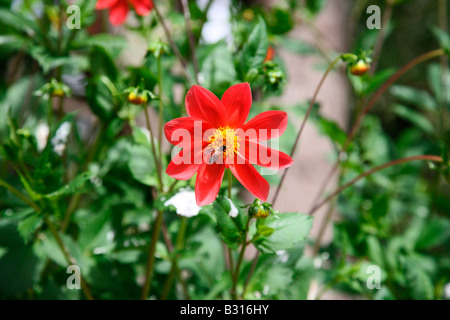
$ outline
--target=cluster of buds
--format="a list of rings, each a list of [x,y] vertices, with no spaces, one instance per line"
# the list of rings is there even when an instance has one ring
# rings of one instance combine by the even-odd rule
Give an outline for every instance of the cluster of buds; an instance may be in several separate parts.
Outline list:
[[[55,79],[51,79],[51,81],[38,90],[34,92],[34,95],[38,96],[42,96],[44,99],[48,99],[50,97],[60,97],[69,96],[71,95],[71,91],[69,87],[65,84],[63,82],[59,82]]]
[[[351,53],[347,53],[342,55],[342,60],[348,63],[348,67],[350,72],[352,75],[361,76],[367,73],[370,69],[371,58],[367,56],[366,52],[361,50],[360,54],[356,55]]]
[[[278,214],[279,212],[275,210],[273,210],[272,205],[272,204],[265,202],[261,203],[260,199],[255,199],[253,203],[246,206],[249,206],[248,213],[251,217],[258,218],[266,218],[271,214]]]

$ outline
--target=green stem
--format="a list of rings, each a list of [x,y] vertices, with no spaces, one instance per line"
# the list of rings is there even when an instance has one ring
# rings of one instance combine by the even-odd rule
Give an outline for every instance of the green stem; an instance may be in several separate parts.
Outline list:
[[[232,191],[232,173],[230,169],[228,172],[228,197],[231,201]]]
[[[401,68],[386,81],[371,98],[368,102],[364,109],[360,112],[349,133],[341,151],[339,153],[336,162],[327,175],[325,179],[322,183],[316,196],[313,202],[313,208],[316,206],[321,196],[330,182],[332,177],[335,173],[339,167],[341,157],[343,157],[361,124],[363,118],[371,109],[382,94],[399,78],[405,73],[412,68],[420,63],[435,57],[437,57],[445,54],[444,49],[438,49],[426,53],[412,60],[406,64]]]
[[[58,245],[66,260],[69,265],[75,265],[76,263],[75,259],[72,258],[69,253],[67,248],[65,246],[57,230],[53,224],[47,216],[45,216],[44,219],[45,223],[49,226],[50,231],[57,242]],[[81,287],[85,295],[88,300],[94,300],[89,288],[83,277],[80,276]]]
[[[198,61],[196,55],[196,49],[195,40],[194,36],[192,32],[191,23],[190,25],[191,15],[189,10],[188,1],[186,0],[181,0],[181,7],[184,14],[187,32],[191,54],[192,61],[194,69],[195,77],[197,84],[199,83],[198,75],[199,71]]]
[[[343,55],[339,55],[338,57],[333,60],[324,74],[319,83],[316,89],[303,120],[299,130],[297,136],[290,154],[291,158],[293,158],[295,154],[296,149],[302,133],[305,126],[308,118],[311,112],[319,92],[326,78],[331,71],[334,67],[341,59]],[[279,193],[284,182],[288,171],[289,167],[284,171],[273,198],[272,203],[274,206],[278,198]]]
[[[87,169],[90,163],[95,157],[101,143],[105,130],[106,125],[103,121],[100,126],[99,131],[93,144],[88,154],[85,159],[80,172],[85,172]],[[73,195],[69,203],[65,212],[63,220],[61,224],[60,231],[65,232],[70,222],[71,217],[73,213],[77,208],[81,200],[82,194],[78,193]]]
[[[257,263],[259,259],[260,254],[258,250],[254,258],[245,282],[241,298],[244,299],[250,280],[253,275],[256,268]]]
[[[164,190],[163,189],[162,177],[161,170],[161,165],[159,161],[160,158],[159,158],[157,154],[154,140],[154,136],[150,121],[149,115],[148,113],[147,106],[144,106],[144,110],[145,114],[147,129],[149,130],[150,134],[150,143],[153,157],[155,162],[157,173],[157,175],[159,186],[160,191]]]
[[[148,254],[146,271],[145,274],[146,277],[143,289],[141,295],[141,300],[146,300],[149,295],[151,287],[151,283],[153,275],[153,271],[155,258],[155,254],[156,244],[158,240],[162,222],[163,218],[163,211],[158,209],[156,220],[154,225]]]
[[[53,107],[52,98],[50,95],[48,99],[47,112],[47,122],[49,129],[50,131],[52,127],[53,117]]]
[[[183,68],[182,67],[183,72],[190,83],[194,83],[194,82],[191,76],[187,70],[187,64],[173,39],[166,23],[163,16],[159,10],[158,5],[157,6],[155,2],[153,2],[153,8],[162,26],[166,36],[172,49],[180,62],[181,63]]]
[[[246,226],[242,241],[242,245],[240,253],[237,262],[234,274],[231,293],[232,297],[235,301],[238,297],[237,292],[237,283],[239,279],[240,268],[243,261],[244,256],[247,245],[247,236],[251,219],[252,218],[248,217]]]
[[[164,286],[161,296],[161,300],[166,300],[172,286],[173,280],[178,270],[179,271],[177,260],[179,251],[184,248],[184,244],[187,225],[187,218],[183,216],[180,220],[180,224],[178,233],[175,246],[175,251],[174,255],[172,259],[172,264],[170,272]]]
[[[30,199],[23,194],[21,192],[5,181],[1,179],[0,180],[0,186],[3,186],[19,198],[25,203],[29,205],[31,207],[37,211],[35,212],[40,212],[41,210],[39,206]]]
[[[163,129],[164,121],[163,106],[163,102],[162,98],[163,96],[162,65],[162,60],[161,55],[159,55],[157,61],[158,59],[158,81],[159,97],[159,101],[158,99],[159,104],[158,117],[159,121],[158,126],[159,124],[158,131],[158,141],[159,153],[160,157],[159,160],[160,168],[159,166],[160,175],[161,177],[161,169],[163,161],[162,146]]]
[[[361,174],[355,178],[348,182],[338,188],[327,197],[312,208],[309,214],[312,215],[323,205],[333,198],[341,192],[361,179],[373,173],[386,168],[403,163],[408,162],[419,160],[427,160],[431,161],[442,162],[443,160],[441,157],[433,155],[422,155],[418,156],[415,156],[398,159],[389,162],[371,169]]]

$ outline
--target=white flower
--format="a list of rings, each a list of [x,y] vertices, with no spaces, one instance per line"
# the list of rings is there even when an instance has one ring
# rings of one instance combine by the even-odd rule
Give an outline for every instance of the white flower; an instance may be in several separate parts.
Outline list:
[[[201,208],[196,203],[195,196],[195,192],[189,189],[182,188],[178,191],[180,191],[164,203],[166,206],[173,205],[176,209],[177,214],[186,217],[192,217],[197,215]]]
[[[53,137],[51,141],[53,148],[54,152],[61,156],[62,156],[63,153],[65,149],[65,145],[67,141],[67,138],[70,132],[71,126],[72,125],[68,122],[64,122],[58,129],[56,132],[55,136]]]
[[[180,188],[178,193],[176,194],[164,203],[165,206],[173,205],[176,209],[177,214],[186,217],[192,217],[197,215],[201,209],[196,202],[195,196],[195,192],[188,188]],[[230,202],[230,209],[229,216],[234,218],[239,214],[238,210],[231,200],[229,198],[225,198]]]
[[[35,133],[37,142],[37,146],[38,152],[42,152],[47,144],[49,133],[49,128],[47,124],[43,123],[39,123],[36,128],[36,132]]]
[[[444,288],[444,294],[446,299],[450,299],[450,283],[447,283]]]
[[[238,216],[238,210],[231,200],[232,199],[227,198],[230,204],[231,210],[230,208],[229,216],[233,218]]]

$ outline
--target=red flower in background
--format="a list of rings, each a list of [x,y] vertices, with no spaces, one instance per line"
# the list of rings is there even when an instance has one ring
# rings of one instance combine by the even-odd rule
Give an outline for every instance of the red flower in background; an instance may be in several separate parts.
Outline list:
[[[183,148],[172,160],[165,171],[168,175],[179,180],[188,180],[197,172],[195,189],[196,201],[199,206],[210,204],[215,200],[219,191],[225,168],[229,168],[242,185],[259,199],[266,200],[269,192],[269,184],[257,171],[252,164],[255,164],[273,169],[283,169],[294,163],[288,155],[265,146],[258,142],[280,137],[287,127],[287,114],[282,111],[267,111],[262,113],[245,123],[251,107],[252,100],[250,87],[248,83],[241,83],[228,88],[220,101],[215,95],[205,88],[195,85],[191,87],[186,96],[185,103],[188,116],[172,120],[165,125],[165,135],[168,141]]]
[[[129,3],[131,3],[137,13],[142,16],[146,15],[153,9],[153,5],[152,0],[98,0],[96,4],[96,9],[100,10],[105,9],[109,9],[109,18],[110,22],[114,25],[120,25],[124,23],[128,14],[129,8]]]

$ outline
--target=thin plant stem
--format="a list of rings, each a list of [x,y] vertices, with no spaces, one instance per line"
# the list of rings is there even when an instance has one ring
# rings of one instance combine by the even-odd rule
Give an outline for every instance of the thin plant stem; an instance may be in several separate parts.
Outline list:
[[[29,205],[31,207],[37,212],[40,212],[41,210],[39,206],[30,199],[23,194],[21,192],[5,181],[1,179],[0,180],[0,186],[2,186],[7,189],[12,193],[15,195],[25,203]]]
[[[151,242],[150,242],[146,268],[145,275],[146,276],[144,285],[142,291],[141,296],[141,300],[145,300],[148,298],[151,288],[151,283],[153,276],[153,271],[155,258],[155,254],[156,244],[158,240],[162,222],[163,218],[163,210],[158,210],[151,238]]]
[[[68,264],[72,264],[70,265],[76,264],[76,261],[70,255],[59,234],[57,230],[53,224],[47,216],[43,219],[48,226],[59,247],[65,258]],[[94,300],[89,288],[83,277],[80,276],[81,287],[85,295],[88,300]]]
[[[296,149],[305,125],[314,105],[319,92],[326,78],[331,71],[337,63],[341,60],[342,56],[340,55],[335,59],[333,60],[324,74],[320,81],[310,102],[309,106],[305,115],[302,122],[295,141],[290,154],[291,158],[293,158],[295,154]],[[272,204],[275,205],[279,195],[282,186],[284,182],[289,169],[289,167],[284,171],[275,193],[273,197]]]
[[[228,170],[228,197],[231,201],[232,191],[232,174],[231,170]]]
[[[62,96],[59,98],[58,111],[58,119],[61,120],[64,114],[64,96]]]
[[[251,219],[250,215],[247,219],[247,221],[245,231],[243,236],[241,250],[239,255],[234,273],[231,294],[233,299],[236,300],[238,296],[237,295],[237,283],[239,279],[240,269],[244,256],[247,245],[247,236]]]
[[[158,57],[158,78],[159,100],[159,108],[158,113],[159,121],[158,126],[159,124],[158,131],[158,140],[159,154],[160,156],[158,162],[159,160],[159,169],[157,166],[158,172],[159,170],[159,175],[161,182],[161,188],[162,186],[162,174],[161,172],[162,168],[163,156],[161,151],[162,149],[163,124],[164,123],[163,110],[163,102],[162,97],[163,93],[162,72],[162,59],[160,54]],[[149,123],[147,120],[148,125],[149,127]],[[146,113],[147,118],[148,120],[148,117]]]
[[[384,83],[371,98],[357,117],[344,144],[342,149],[339,153],[336,162],[327,175],[325,179],[320,186],[319,190],[313,202],[312,209],[316,206],[321,196],[330,182],[332,177],[339,167],[340,162],[359,128],[363,118],[371,109],[375,103],[384,92],[400,77],[410,69],[422,62],[445,54],[444,50],[438,49],[426,53],[410,61],[401,68]]]
[[[426,160],[440,162],[444,161],[441,157],[434,155],[421,155],[419,156],[415,156],[409,157],[393,160],[389,162],[371,169],[361,174],[355,178],[350,181],[339,187],[333,192],[323,200],[313,207],[309,214],[313,215],[318,209],[344,190],[352,185],[361,179],[376,172],[389,167],[408,162],[419,160]]]
[[[105,131],[106,125],[104,122],[102,122],[94,142],[81,167],[81,172],[85,172],[87,169],[90,163],[94,158],[98,150]],[[64,214],[64,217],[61,224],[60,230],[64,233],[69,225],[73,212],[77,209],[79,204],[81,200],[82,194],[78,193],[73,195],[70,201]]]
[[[173,190],[180,180],[174,180],[174,181],[169,187],[167,191],[167,193],[170,193],[172,190],[173,192]]]
[[[334,209],[335,200],[334,198],[332,203],[328,208],[327,212],[319,227],[319,231],[316,239],[315,240],[314,245],[312,251],[312,256],[315,257],[318,253],[321,245],[322,239],[325,233],[326,227],[331,219],[333,215]]]
[[[449,60],[447,55],[442,55],[440,61],[442,76],[441,74],[442,94],[440,98],[440,110],[439,117],[440,133],[443,139],[445,139],[445,128],[447,112],[449,106],[447,105],[449,96],[449,84],[447,79]],[[438,16],[439,26],[441,30],[448,34],[447,7],[447,0],[439,0],[438,5]]]
[[[194,83],[194,81],[191,76],[187,70],[187,64],[172,37],[164,18],[159,10],[158,5],[157,6],[155,2],[153,2],[153,8],[164,30],[166,36],[172,49],[180,62],[181,63],[183,68],[183,72],[188,80],[189,82]]]
[[[194,36],[192,32],[192,29],[190,21],[191,20],[191,16],[187,0],[181,0],[182,8],[184,15],[186,26],[189,43],[190,48],[191,52],[191,57],[194,69],[195,77],[196,82],[199,83],[198,75],[199,71],[198,61],[196,55],[196,48]]]
[[[174,255],[172,259],[172,264],[171,269],[165,283],[161,296],[161,300],[166,300],[171,288],[174,277],[177,272],[178,266],[177,260],[178,256],[178,252],[184,248],[184,244],[186,231],[187,227],[187,218],[183,216],[180,220],[180,224],[178,233],[175,245],[175,251]]]
[[[375,43],[372,56],[373,61],[371,65],[370,73],[374,75],[378,65],[378,61],[381,53],[385,38],[386,34],[387,26],[391,18],[393,11],[393,5],[392,1],[386,1],[386,7],[383,11],[383,14],[381,22],[381,28],[378,33]]]
[[[150,134],[150,142],[151,148],[155,163],[157,172],[157,176],[159,185],[159,189],[162,191],[163,187],[161,171],[161,165],[159,161],[160,158],[158,157],[154,141],[154,136],[153,132],[149,118],[148,109],[147,111],[147,106],[144,106],[145,117],[146,121],[147,129],[149,130]]]
[[[47,106],[47,124],[49,129],[51,130],[53,121],[53,105],[52,100],[53,100],[51,96],[48,97]]]
[[[245,296],[246,292],[248,288],[249,283],[253,275],[257,265],[259,258],[260,254],[258,250],[253,259],[248,275],[247,275],[243,290],[241,297],[243,299]]]
[[[225,245],[225,261],[226,261],[228,257],[228,263],[231,277],[234,282],[234,264],[232,251],[229,247]],[[228,197],[231,201],[232,189],[231,187],[232,183],[232,174],[231,170],[228,170]]]

